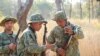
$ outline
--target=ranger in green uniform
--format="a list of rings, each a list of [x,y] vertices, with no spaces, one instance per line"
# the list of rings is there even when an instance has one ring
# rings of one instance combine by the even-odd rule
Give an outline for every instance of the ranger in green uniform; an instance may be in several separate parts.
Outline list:
[[[65,13],[62,11],[58,11],[55,15],[54,19],[52,20],[56,21],[56,22],[58,26],[55,27],[51,32],[47,39],[47,42],[50,44],[54,44],[56,47],[52,49],[52,50],[57,52],[57,56],[80,56],[80,53],[78,47],[79,42],[78,44],[78,39],[80,39],[84,38],[83,32],[82,31],[80,27],[76,25],[72,24],[69,22],[67,20]],[[67,42],[67,46],[66,44]]]
[[[12,29],[13,31],[14,22],[15,24],[17,20],[15,18],[7,17],[5,18],[0,22],[0,26],[4,27],[4,32],[1,32],[0,35],[0,56],[15,56],[16,48],[16,44],[14,44],[10,41],[14,40],[15,36],[17,36],[13,33]]]
[[[27,26],[26,30],[24,30],[21,37],[19,41],[18,48],[18,56],[40,56],[40,53],[44,51],[49,48],[51,48],[51,45],[41,45],[43,46],[38,45],[37,40],[36,31],[39,31],[41,28],[43,23],[45,23],[45,21],[43,17],[42,18],[41,14],[36,14],[32,15],[30,19],[28,19],[27,23],[28,21],[28,28]]]

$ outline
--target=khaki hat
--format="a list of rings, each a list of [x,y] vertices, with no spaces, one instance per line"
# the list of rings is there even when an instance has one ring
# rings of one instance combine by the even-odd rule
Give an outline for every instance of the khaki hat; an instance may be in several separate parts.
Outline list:
[[[4,26],[5,22],[9,21],[13,21],[15,24],[17,21],[17,19],[9,17],[5,17],[0,23],[0,26]]]

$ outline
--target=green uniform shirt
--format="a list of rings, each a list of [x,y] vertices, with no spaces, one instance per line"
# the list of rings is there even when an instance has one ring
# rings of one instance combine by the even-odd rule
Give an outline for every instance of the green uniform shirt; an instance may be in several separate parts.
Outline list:
[[[6,32],[1,32],[3,33],[0,33],[0,56],[15,56],[15,53],[14,55],[15,52],[11,53],[11,51],[8,47],[8,46],[11,42],[11,39],[9,38],[15,38],[16,35],[15,34],[11,34],[11,35],[4,33]]]
[[[23,33],[19,41],[18,48],[18,55],[21,56],[34,56],[36,53],[36,56],[39,56],[41,52],[45,51],[45,46],[39,46],[37,42],[37,39],[36,34],[30,27],[26,29]]]
[[[64,29],[59,26],[56,26],[51,32],[48,38],[47,39],[48,43],[54,44],[56,47],[53,49],[51,50],[56,51],[56,49],[62,47],[67,40],[68,42],[68,38],[71,37],[66,34],[64,34]],[[70,24],[68,25],[72,27],[74,32],[75,32],[75,34],[72,38],[68,48],[67,48],[66,52],[66,56],[80,56],[79,50],[78,47],[78,39],[82,39],[84,36],[82,31],[80,27],[72,24]]]

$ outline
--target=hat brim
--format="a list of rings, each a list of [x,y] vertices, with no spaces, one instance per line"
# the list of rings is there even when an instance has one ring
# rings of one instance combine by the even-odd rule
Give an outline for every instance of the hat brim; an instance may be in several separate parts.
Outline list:
[[[5,22],[12,21],[14,23],[18,22],[17,21],[17,19],[13,18],[8,18],[10,19],[5,19],[1,21],[0,26],[4,26]]]
[[[59,18],[59,19],[55,18],[51,19],[54,21],[61,20],[62,19],[63,20],[67,20],[64,18],[65,19]]]
[[[47,23],[48,22],[44,20],[42,21],[29,21],[27,22],[28,24],[33,23],[39,22],[43,23]]]

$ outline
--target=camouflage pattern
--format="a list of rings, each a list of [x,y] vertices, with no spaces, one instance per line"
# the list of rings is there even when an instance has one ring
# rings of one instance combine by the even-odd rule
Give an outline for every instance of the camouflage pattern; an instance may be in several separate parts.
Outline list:
[[[0,26],[4,26],[5,22],[9,21],[13,21],[15,24],[17,21],[17,19],[10,17],[6,17],[0,22]]]
[[[61,19],[62,19],[66,20],[67,18],[66,19],[66,15],[63,11],[60,11],[56,12],[56,13],[53,19],[55,21]]]
[[[80,39],[84,38],[83,32],[82,31],[80,27],[79,26],[68,23],[69,24],[67,25],[72,27],[74,32],[75,32],[75,35],[73,36],[68,48],[67,48],[66,52],[66,56],[80,56],[80,53],[78,47],[79,42],[78,44],[78,39]],[[51,32],[48,38],[47,39],[48,43],[54,44],[56,47],[51,50],[55,51],[58,49],[56,48],[62,47],[65,41],[68,41],[69,36],[68,35],[64,33],[64,29],[59,26],[56,26]]]
[[[27,20],[28,25],[29,23],[38,22],[45,22],[45,21],[41,14],[34,14],[34,16],[33,14],[29,20]]]
[[[23,33],[19,41],[18,48],[18,55],[21,56],[32,56],[37,55],[35,56],[40,56],[40,53],[44,51],[45,51],[45,46],[39,46],[37,42],[37,40],[36,33],[33,31],[32,30],[30,27],[26,29]]]
[[[14,34],[10,35],[5,33],[6,32],[2,32],[1,34],[0,32],[0,56],[15,56],[16,50],[15,52],[11,52],[11,51],[8,47],[8,46],[11,42],[11,39],[9,38],[15,38],[16,35]]]
[[[36,35],[35,30],[34,30],[29,26],[23,33],[19,41],[18,46],[18,56],[40,56],[40,53],[44,51],[45,51],[46,47],[44,46],[39,46],[37,42],[37,38]],[[31,17],[32,18],[28,20],[28,24],[36,22],[44,22],[44,18],[39,14],[34,14],[36,15],[32,15]]]

